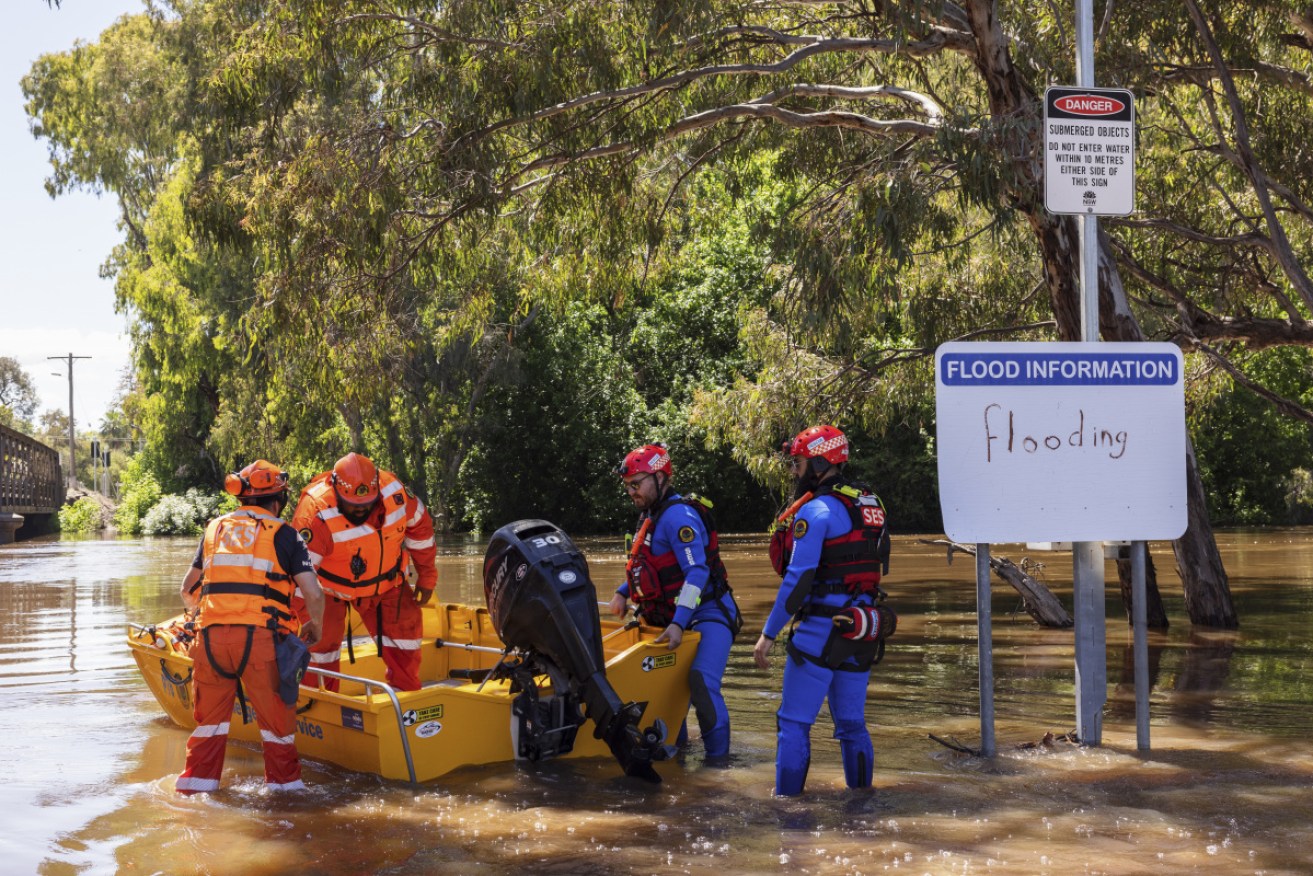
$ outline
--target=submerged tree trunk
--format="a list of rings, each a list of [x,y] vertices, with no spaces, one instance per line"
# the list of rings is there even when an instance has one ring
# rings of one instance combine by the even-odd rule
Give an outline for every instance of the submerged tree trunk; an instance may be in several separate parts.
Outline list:
[[[1146,549],[1145,556],[1145,568],[1146,624],[1149,629],[1167,630],[1169,623],[1157,583],[1155,566],[1150,553]],[[1123,546],[1118,552],[1116,563],[1123,602],[1129,624],[1133,622],[1132,563],[1129,548]]]
[[[991,570],[1015,589],[1021,596],[1023,609],[1041,626],[1053,628],[1065,628],[1073,626],[1073,619],[1049,589],[1008,559],[990,555],[989,560]],[[950,563],[954,550],[976,557],[975,547],[940,539],[922,540],[929,544],[944,545],[948,547],[948,555]]]

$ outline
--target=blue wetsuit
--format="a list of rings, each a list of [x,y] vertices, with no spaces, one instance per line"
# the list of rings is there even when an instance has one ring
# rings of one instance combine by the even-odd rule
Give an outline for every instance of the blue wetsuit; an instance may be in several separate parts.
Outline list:
[[[699,513],[673,493],[663,498],[651,536],[651,553],[658,557],[674,552],[684,582],[676,598],[672,623],[686,630],[696,628],[701,637],[696,655],[689,669],[689,681],[692,698],[707,757],[722,758],[729,753],[730,725],[721,685],[738,621],[738,608],[728,587],[719,598],[711,598],[716,587],[705,555],[710,539]],[[627,582],[616,591],[629,598],[631,588]],[[686,733],[681,729],[681,744]]]
[[[792,646],[817,661],[788,656],[784,665],[782,701],[777,716],[776,794],[788,797],[802,793],[810,762],[810,731],[822,704],[827,698],[835,727],[834,737],[839,740],[846,783],[851,788],[869,788],[872,778],[873,747],[864,716],[870,670],[860,671],[852,660],[836,671],[818,661],[833,628],[831,617],[805,615],[793,630]],[[824,541],[852,532],[852,520],[842,501],[827,493],[808,501],[798,512],[793,525],[793,545],[781,586],[763,632],[767,638],[775,640],[793,615],[787,605],[800,603],[805,594],[809,605],[835,606],[873,604],[872,596],[820,592],[810,588],[811,574],[818,567]],[[794,595],[799,586],[809,589]]]

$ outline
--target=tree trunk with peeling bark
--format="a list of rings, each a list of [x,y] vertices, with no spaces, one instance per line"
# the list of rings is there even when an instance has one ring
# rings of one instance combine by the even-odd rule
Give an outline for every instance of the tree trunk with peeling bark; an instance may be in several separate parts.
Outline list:
[[[1033,124],[1028,137],[1017,135],[1015,142],[1006,144],[1016,183],[1008,194],[1032,226],[1039,244],[1050,301],[1061,340],[1074,341],[1082,338],[1080,296],[1077,282],[1081,252],[1076,219],[1049,213],[1042,203],[1043,180],[1041,175],[1042,143],[1040,124]],[[1235,629],[1238,623],[1224,568],[1216,546],[1192,447],[1187,443],[1186,471],[1188,506],[1188,530],[1174,544],[1188,615],[1195,625]],[[998,22],[996,4],[990,0],[968,0],[965,6],[978,49],[976,63],[986,85],[993,114],[999,118],[1042,119],[1039,99],[1013,64],[1007,40]],[[1107,341],[1143,341],[1143,333],[1130,309],[1106,235],[1100,233],[1098,281],[1100,335]]]

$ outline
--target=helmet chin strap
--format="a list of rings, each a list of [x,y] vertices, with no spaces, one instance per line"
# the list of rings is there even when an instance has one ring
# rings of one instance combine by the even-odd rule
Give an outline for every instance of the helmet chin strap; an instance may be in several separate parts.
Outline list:
[[[658,473],[654,473],[654,477],[659,477],[657,492],[657,502],[659,503],[666,495],[670,491],[671,483],[671,478],[666,475]]]
[[[838,474],[840,470],[838,466],[831,463],[821,457],[813,457],[808,460],[804,473],[797,478],[794,495],[795,500],[802,497],[806,493],[813,490],[823,482]]]

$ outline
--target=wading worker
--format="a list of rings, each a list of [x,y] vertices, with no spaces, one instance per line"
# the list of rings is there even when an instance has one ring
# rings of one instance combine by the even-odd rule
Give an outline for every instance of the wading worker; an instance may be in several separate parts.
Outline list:
[[[753,653],[758,668],[769,668],[768,655],[776,638],[792,617],[780,706],[777,715],[776,795],[799,795],[804,788],[810,761],[810,731],[823,701],[827,699],[840,746],[846,784],[851,788],[871,787],[873,748],[864,717],[870,667],[884,649],[878,630],[884,615],[875,608],[882,594],[878,586],[889,553],[883,506],[869,490],[849,482],[841,472],[850,452],[845,434],[833,426],[820,425],[802,431],[786,446],[796,487],[794,505],[780,517],[783,522],[796,510],[793,526],[783,526],[772,546],[772,560],[784,580]]]
[[[393,473],[379,470],[366,456],[352,452],[338,460],[333,469],[314,478],[303,490],[292,520],[305,542],[327,597],[324,616],[324,633],[310,655],[313,667],[339,671],[341,643],[346,634],[349,609],[353,606],[378,644],[389,684],[400,690],[420,689],[422,621],[420,606],[430,601],[437,582],[436,549],[432,520],[424,505]],[[406,582],[408,561],[413,562],[418,575],[414,593]],[[325,689],[339,690],[337,678],[324,679]],[[354,655],[348,638],[348,654]]]
[[[672,651],[679,646],[685,630],[697,628],[701,638],[697,653],[689,669],[689,686],[707,758],[717,760],[728,756],[730,739],[729,714],[720,688],[732,643],[742,623],[718,550],[718,540],[707,502],[695,496],[682,497],[671,488],[672,468],[669,453],[662,444],[647,444],[628,453],[616,469],[641,516],[626,572],[626,581],[611,600],[610,609],[617,617],[625,613],[627,600],[633,598],[638,615],[649,625],[665,627],[655,642],[665,642]],[[686,740],[686,726],[680,731],[680,744]]]
[[[287,474],[264,460],[258,460],[225,480],[225,490],[238,497],[241,507],[210,522],[180,591],[188,611],[200,608],[198,641],[192,646],[194,715],[198,725],[187,743],[186,767],[175,785],[179,793],[213,792],[219,788],[234,699],[241,690],[243,715],[248,701],[254,709],[261,735],[267,788],[281,790],[304,790],[295,742],[295,709],[280,697],[275,647],[279,637],[296,634],[298,623],[290,605],[294,585],[300,588],[306,607],[306,619],[299,624],[299,634],[312,645],[321,633],[324,599],[304,543],[295,530],[278,518],[287,501]]]

